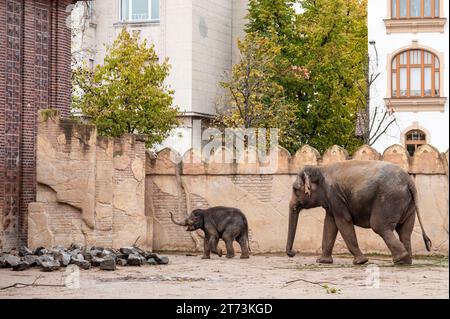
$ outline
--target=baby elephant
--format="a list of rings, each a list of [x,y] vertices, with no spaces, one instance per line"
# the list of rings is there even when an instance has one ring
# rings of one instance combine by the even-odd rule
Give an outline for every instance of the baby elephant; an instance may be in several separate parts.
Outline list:
[[[194,209],[191,213],[182,223],[175,220],[172,213],[170,212],[172,222],[180,226],[187,226],[187,231],[193,231],[201,228],[205,232],[204,245],[204,252],[203,259],[209,259],[211,251],[221,257],[222,251],[217,249],[219,239],[223,239],[226,245],[227,252],[226,257],[230,259],[234,257],[233,241],[236,240],[239,244],[241,248],[241,258],[249,258],[249,251],[250,251],[248,235],[248,223],[246,217],[239,209],[220,206],[204,209]]]

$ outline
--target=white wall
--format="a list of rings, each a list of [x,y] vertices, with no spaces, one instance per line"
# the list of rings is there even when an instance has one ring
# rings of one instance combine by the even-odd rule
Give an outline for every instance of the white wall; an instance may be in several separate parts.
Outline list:
[[[368,39],[376,41],[376,48],[378,52],[379,64],[378,70],[381,74],[375,83],[374,87],[371,91],[372,102],[372,107],[376,105],[381,106],[385,106],[383,98],[387,98],[387,77],[386,64],[391,62],[387,60],[387,55],[402,47],[411,45],[412,40],[417,40],[419,46],[424,45],[432,48],[439,52],[445,53],[445,60],[443,64],[444,76],[444,83],[441,83],[441,96],[449,97],[448,89],[449,81],[449,43],[448,39],[449,33],[449,5],[448,1],[443,1],[444,5],[444,14],[447,19],[444,33],[397,33],[387,34],[383,19],[388,18],[388,10],[387,5],[388,1],[382,0],[370,0],[368,6]],[[398,125],[391,126],[387,134],[380,138],[374,146],[377,150],[381,151],[394,143],[401,144],[401,133],[414,122],[418,122],[419,126],[423,127],[430,132],[430,143],[441,151],[446,151],[449,146],[449,103],[447,98],[444,112],[396,112],[395,115]],[[369,51],[372,57],[375,53],[369,44]]]
[[[130,31],[139,30],[141,38],[146,38],[149,43],[155,44],[155,49],[161,59],[168,57],[172,68],[166,83],[175,91],[174,98],[174,105],[178,106],[180,110],[188,115],[214,115],[216,110],[216,103],[223,92],[219,86],[219,82],[225,79],[224,73],[231,70],[233,55],[237,55],[236,44],[237,37],[242,37],[248,0],[160,0],[160,21],[155,23],[128,23],[127,27]],[[96,0],[94,4],[95,20],[96,26],[89,31],[94,35],[89,40],[89,45],[95,49],[95,64],[102,64],[106,53],[105,44],[110,46],[121,30],[123,25],[119,21],[119,0]],[[192,147],[194,134],[192,118],[184,118],[182,123],[160,147],[169,146],[176,148],[180,153]]]
[[[224,72],[231,70],[232,50],[232,1],[214,0],[193,0],[193,7],[192,36],[192,74],[193,88],[192,95],[193,111],[212,115],[215,114],[215,104],[222,91],[219,86],[219,82],[224,80]]]
[[[233,26],[232,31],[233,29],[232,36],[232,63],[234,64],[239,62],[239,50],[237,46],[237,39],[243,39],[245,35],[244,29],[247,22],[246,16],[248,13],[248,0],[233,0]]]

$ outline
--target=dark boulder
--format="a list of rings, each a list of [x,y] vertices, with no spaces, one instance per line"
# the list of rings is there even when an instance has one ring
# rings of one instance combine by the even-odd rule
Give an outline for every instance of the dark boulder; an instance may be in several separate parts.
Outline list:
[[[43,271],[46,272],[50,272],[55,271],[60,269],[60,263],[57,261],[49,261],[47,262],[43,262],[41,266]]]
[[[134,266],[141,266],[145,260],[145,258],[139,255],[134,254],[130,254],[127,259],[127,265]]]
[[[150,258],[154,259],[158,264],[168,264],[169,262],[169,258],[167,257],[159,257],[157,254],[153,253],[146,253],[146,256],[147,260]]]
[[[147,263],[150,265],[158,265],[158,264],[153,258],[149,258],[148,260],[147,258]]]
[[[82,254],[84,258],[84,260],[91,261],[95,255],[92,254],[91,251],[83,251]]]
[[[54,261],[55,260],[56,260],[60,262],[61,266],[65,267],[69,265],[71,261],[71,255],[68,253],[63,251],[59,251],[59,252],[53,254]]]
[[[110,249],[106,249],[102,250],[99,256],[99,257],[103,258],[110,257],[114,257],[115,255],[114,251]]]
[[[100,269],[103,270],[113,271],[116,270],[116,262],[114,258],[108,258],[110,259],[103,260],[100,264]]]
[[[76,265],[82,269],[85,270],[87,270],[91,268],[91,265],[89,261],[83,260],[72,259],[71,263]]]
[[[23,271],[28,269],[31,268],[31,264],[25,261],[20,261],[20,262],[12,267],[13,271]]]
[[[37,247],[33,253],[34,255],[41,256],[47,254],[48,254],[48,250],[46,248],[42,247],[38,247],[38,249]]]
[[[11,268],[16,266],[20,263],[21,259],[18,257],[10,254],[6,254],[0,257],[0,268]]]
[[[53,256],[47,255],[42,255],[37,258],[36,262],[38,266],[42,266],[43,263],[48,262],[53,262],[54,260]]]
[[[98,257],[93,257],[91,261],[90,261],[92,266],[96,267],[100,266],[100,265],[105,259]]]
[[[122,254],[127,255],[135,254],[139,254],[134,247],[128,246],[130,247],[123,247],[119,249],[121,250],[119,250]]]
[[[116,264],[120,266],[126,266],[127,264],[127,260],[122,258],[118,258],[116,261]]]
[[[33,267],[37,265],[37,260],[38,262],[39,257],[34,255],[28,255],[24,257],[23,256],[22,260],[30,264],[30,267]]]
[[[33,254],[33,250],[32,252],[28,247],[24,246],[23,246],[19,248],[19,256],[23,257],[28,255],[32,255]]]
[[[159,264],[164,264],[164,265],[169,263],[169,258],[164,256],[165,257],[161,257],[160,260]]]

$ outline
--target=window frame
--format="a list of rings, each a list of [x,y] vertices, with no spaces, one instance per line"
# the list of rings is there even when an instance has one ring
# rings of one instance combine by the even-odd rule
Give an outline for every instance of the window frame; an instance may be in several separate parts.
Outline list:
[[[390,0],[389,4],[390,6],[390,18],[395,20],[416,19],[433,19],[440,18],[441,14],[441,7],[442,5],[440,0],[431,0],[430,16],[424,16],[425,4],[425,0],[420,0],[420,16],[411,16],[411,0],[406,0],[406,16],[401,18],[400,13],[400,4],[401,0]],[[395,14],[393,11],[393,4],[395,1]],[[436,9],[436,3],[438,7]],[[438,14],[436,16],[436,10]]]
[[[133,1],[134,0],[120,0],[118,1],[119,15],[119,21],[122,23],[134,23],[151,22],[155,22],[160,21],[160,14],[158,10],[158,17],[156,18],[152,18],[152,2],[155,0],[146,0],[148,5],[148,13],[147,11],[148,18],[146,19],[132,19],[133,13],[132,7]],[[122,10],[123,6],[123,1],[127,1],[128,3],[128,15],[126,19],[123,19],[123,14]]]
[[[404,146],[410,156],[413,156],[419,147],[423,145],[428,144],[428,137],[427,132],[419,128],[409,128],[404,134]],[[414,132],[419,132],[419,134],[423,134],[424,138],[423,139],[413,140],[409,140],[408,137],[409,133],[410,134]],[[414,146],[414,150],[413,154],[410,154],[408,148],[409,144]]]
[[[423,48],[407,48],[395,54],[391,60],[390,58],[390,73],[391,81],[389,89],[391,98],[406,99],[428,98],[431,97],[441,97],[442,88],[441,77],[441,60],[435,53]],[[420,95],[411,95],[411,68],[419,68],[421,72],[420,77]],[[425,69],[431,68],[431,95],[425,95]],[[402,69],[406,69],[406,95],[401,94],[400,80],[401,76],[400,71]],[[412,52],[419,52],[420,59],[420,63],[411,63],[411,56]],[[425,63],[425,55],[427,52],[431,57],[431,63]],[[406,62],[402,64],[401,59],[403,54],[406,54]],[[436,75],[439,80],[436,87]],[[437,61],[438,65],[436,68],[436,62]],[[395,83],[394,80],[394,74],[395,76]],[[394,66],[394,61],[395,63],[395,69]]]

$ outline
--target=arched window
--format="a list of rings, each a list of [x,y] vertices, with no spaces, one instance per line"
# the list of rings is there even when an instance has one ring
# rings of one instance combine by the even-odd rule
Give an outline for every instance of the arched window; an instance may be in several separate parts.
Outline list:
[[[422,49],[411,49],[399,53],[391,60],[391,83],[392,97],[396,98],[423,97],[440,97],[440,63],[438,57],[429,51]]]
[[[439,17],[439,0],[391,0],[391,19],[399,19],[422,18],[435,18]]]
[[[422,145],[426,144],[426,135],[422,130],[416,129],[415,129],[408,131],[405,135],[405,145],[407,150],[411,156],[413,156],[418,147]]]

